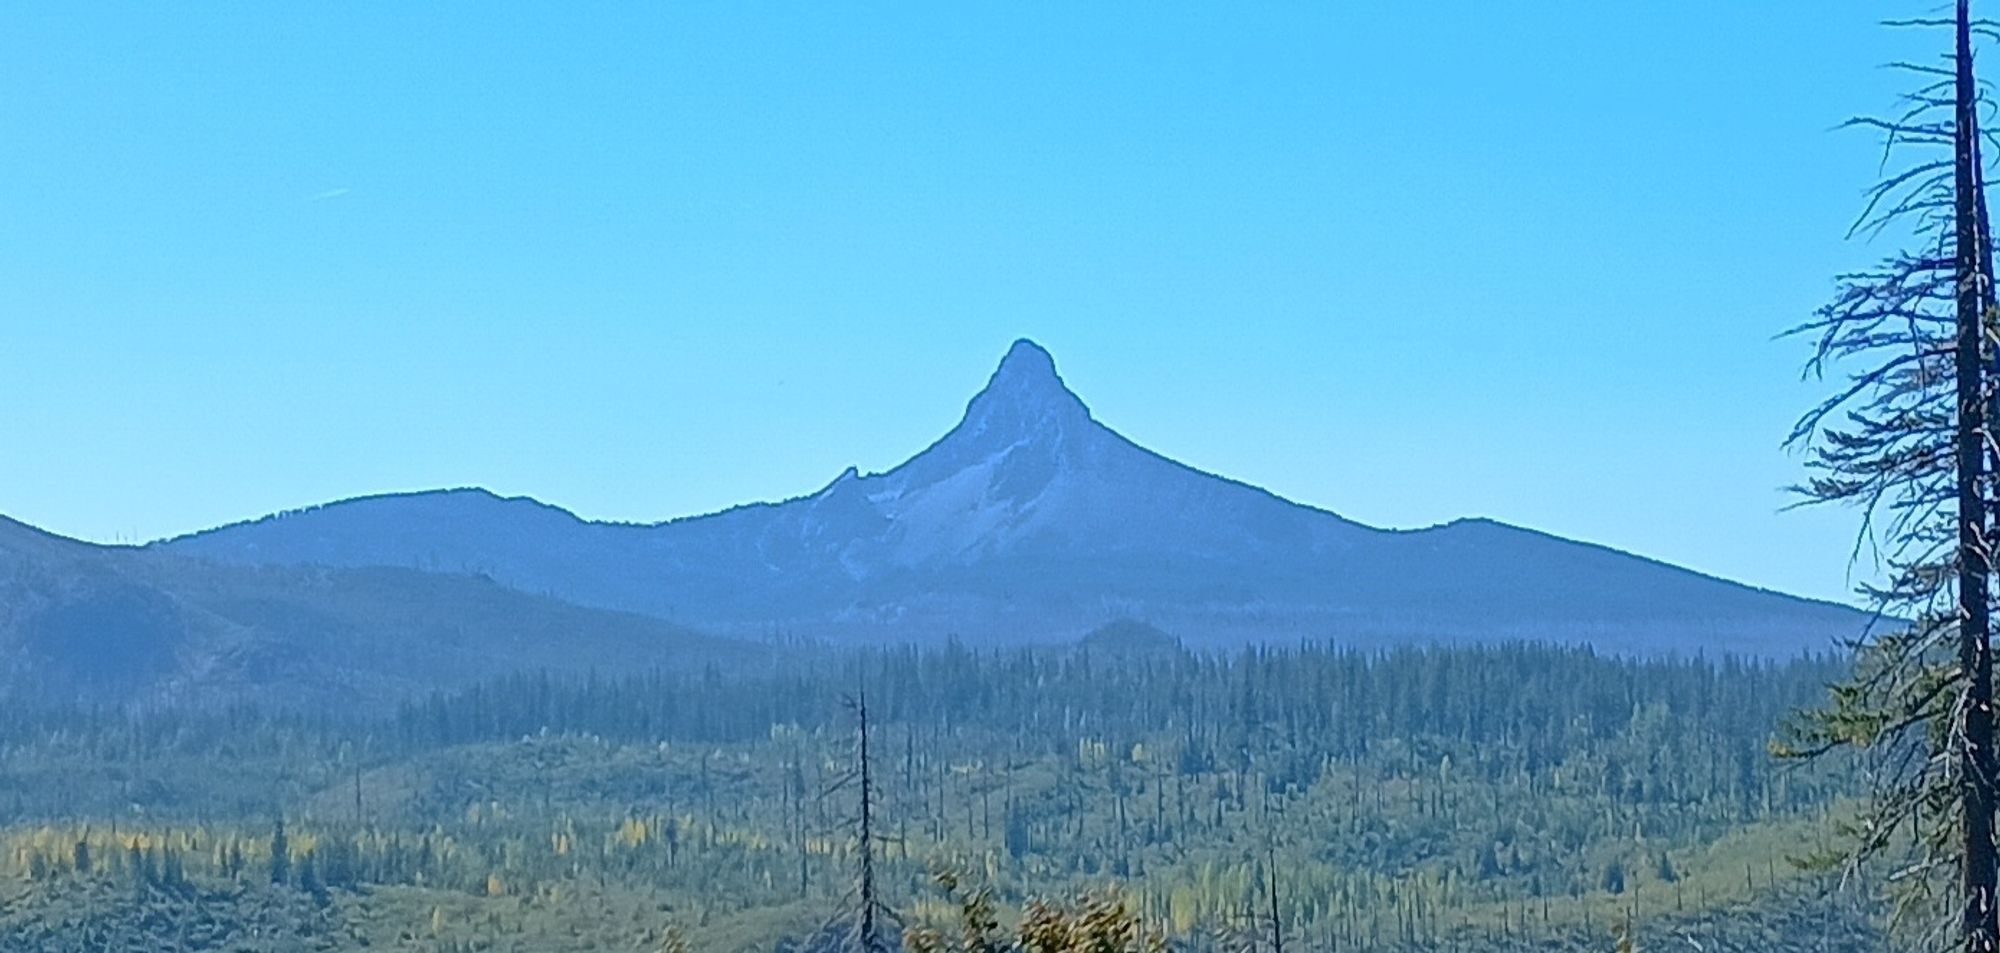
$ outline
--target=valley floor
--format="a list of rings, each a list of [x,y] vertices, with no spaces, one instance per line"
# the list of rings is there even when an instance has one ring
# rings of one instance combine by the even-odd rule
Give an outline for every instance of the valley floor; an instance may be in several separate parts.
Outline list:
[[[1647,950],[1883,950],[1876,902],[1794,862],[1827,848],[1858,784],[1852,764],[1779,765],[1762,752],[1772,725],[1826,682],[1826,663],[1761,666],[1601,659],[1579,651],[1520,646],[1371,656],[1316,649],[1216,657],[1177,653],[1131,658],[950,652],[844,656],[758,677],[655,675],[612,681],[522,677],[408,706],[393,721],[339,722],[244,710],[124,714],[78,709],[0,715],[0,876],[0,950],[677,950],[725,953],[815,949],[804,940],[849,907],[856,860],[855,717],[839,702],[849,685],[869,684],[874,855],[882,899],[912,926],[948,922],[955,913],[931,884],[940,869],[992,889],[1004,916],[1030,900],[1116,890],[1148,930],[1192,951],[1267,948],[1274,917],[1291,950],[1608,950],[1629,929]]]

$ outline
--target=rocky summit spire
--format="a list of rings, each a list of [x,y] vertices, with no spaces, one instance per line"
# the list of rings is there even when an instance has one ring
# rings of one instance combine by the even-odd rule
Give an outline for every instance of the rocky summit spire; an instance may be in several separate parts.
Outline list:
[[[1091,414],[1085,404],[1065,386],[1048,351],[1029,339],[1016,340],[983,390],[971,400],[959,429],[993,437],[1026,438],[1038,432],[1061,429],[1065,424],[1089,422]]]
[[[973,481],[1011,498],[1044,486],[1068,469],[1069,462],[1108,432],[1095,422],[1085,404],[1064,385],[1047,350],[1024,338],[1013,344],[984,388],[971,400],[960,423],[931,447],[885,474],[899,494],[949,480],[965,483],[968,470],[981,469],[986,479]]]

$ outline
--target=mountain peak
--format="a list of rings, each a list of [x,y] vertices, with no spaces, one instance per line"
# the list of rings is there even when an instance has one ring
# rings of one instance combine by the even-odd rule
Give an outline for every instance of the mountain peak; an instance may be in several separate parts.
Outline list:
[[[1106,429],[1065,385],[1048,350],[1024,339],[1014,343],[957,425],[922,452],[886,472],[866,475],[851,467],[820,492],[782,503],[742,506],[709,516],[614,530],[551,507],[464,491],[439,497],[391,496],[236,526],[162,544],[163,548],[213,561],[267,565],[400,567],[485,575],[504,585],[602,608],[668,617],[719,633],[763,637],[780,630],[811,639],[920,640],[951,632],[976,645],[1067,638],[1112,618],[1153,620],[1197,648],[1312,637],[1360,648],[1456,642],[1583,642],[1607,651],[1783,657],[1867,632],[1868,616],[1843,607],[1798,601],[1605,549],[1489,522],[1466,522],[1431,531],[1382,532],[1174,462]],[[12,533],[0,522],[0,607],[10,571]],[[1440,558],[1479,572],[1439,572]]]
[[[1020,338],[1013,342],[996,372],[996,377],[1003,375],[1022,377],[1037,377],[1053,379],[1060,383],[1051,353],[1029,338]]]
[[[1025,436],[1051,422],[1086,421],[1091,417],[1088,408],[1062,381],[1051,353],[1033,341],[1025,338],[1015,341],[1003,358],[986,386],[968,405],[964,423],[976,431],[1001,432],[1017,436]]]

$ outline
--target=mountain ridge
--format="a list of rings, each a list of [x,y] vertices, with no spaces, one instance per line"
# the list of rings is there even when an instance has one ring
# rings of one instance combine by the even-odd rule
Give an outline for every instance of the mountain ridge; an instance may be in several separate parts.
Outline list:
[[[468,574],[436,574],[400,567],[338,568],[217,564],[154,549],[84,543],[0,516],[0,698],[17,702],[82,700],[139,705],[202,705],[254,700],[335,710],[379,710],[414,695],[525,670],[573,671],[754,662],[763,650],[745,643],[709,638],[656,618],[577,606]]]
[[[877,474],[851,467],[811,494],[649,523],[594,521],[540,500],[470,488],[380,494],[335,502],[155,542],[148,547],[237,564],[398,565],[486,573],[510,585],[597,607],[651,614],[723,634],[786,632],[838,641],[921,641],[954,635],[979,643],[1061,641],[1125,614],[1160,621],[1194,645],[1325,637],[1367,644],[1524,638],[1589,642],[1620,650],[1788,655],[1859,634],[1869,617],[1858,609],[1751,586],[1626,551],[1479,517],[1412,529],[1381,529],[1179,461],[1138,444],[1101,422],[1061,377],[1049,352],[1025,339],[1015,342],[955,426],[914,456]]]
[[[205,529],[181,533],[138,544],[101,544],[71,539],[0,514],[0,520],[67,543],[119,549],[166,547],[231,529],[358,504],[419,499],[458,495],[476,496],[493,503],[523,503],[558,513],[579,525],[626,529],[650,529],[721,516],[741,510],[769,508],[818,497],[842,480],[883,475],[890,471],[863,473],[851,465],[832,483],[810,493],[769,501],[749,501],[713,511],[670,517],[655,521],[626,520],[585,517],[563,505],[525,494],[505,494],[477,485],[468,485],[371,493],[281,511]],[[1467,527],[1490,527],[1599,551],[1677,573],[1813,605],[1870,614],[1870,610],[1832,599],[1802,595],[1674,563],[1664,558],[1619,548],[1611,544],[1568,537],[1553,531],[1484,516],[1464,516],[1422,526],[1388,527],[1349,521],[1376,533],[1411,536]],[[1337,513],[1312,504],[1295,501],[1255,485],[1175,461],[1169,461],[1208,476],[1267,494],[1292,505],[1338,517]]]

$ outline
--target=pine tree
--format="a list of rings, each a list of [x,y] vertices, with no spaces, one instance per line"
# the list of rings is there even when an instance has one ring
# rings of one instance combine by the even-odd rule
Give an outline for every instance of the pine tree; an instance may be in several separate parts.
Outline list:
[[[271,884],[283,886],[289,883],[291,868],[289,846],[283,821],[281,817],[275,822],[271,843],[269,872]]]
[[[298,885],[300,889],[317,897],[326,895],[326,886],[318,870],[319,865],[316,852],[307,851],[301,859],[298,872]]]
[[[1908,229],[1918,245],[1868,271],[1843,277],[1833,302],[1799,330],[1818,336],[1812,373],[1840,360],[1865,363],[1836,394],[1804,416],[1791,439],[1810,446],[1814,475],[1802,489],[1806,501],[1854,504],[1865,512],[1861,543],[1877,545],[1889,571],[1887,584],[1863,588],[1888,619],[1910,620],[1857,640],[1856,674],[1834,687],[1832,703],[1793,722],[1775,750],[1786,757],[1814,757],[1838,750],[1864,751],[1881,759],[1875,796],[1847,846],[1822,859],[1851,865],[1890,852],[1914,854],[1899,885],[1903,911],[1934,904],[1940,920],[1936,934],[1973,953],[1994,953],[2000,932],[1995,910],[1994,777],[1991,667],[1989,498],[1993,490],[1989,415],[1994,411],[1992,241],[1987,219],[1972,42],[1976,27],[1968,0],[1957,0],[1952,19],[1900,21],[1904,26],[1950,26],[1954,39],[1947,67],[1903,64],[1923,82],[1899,117],[1851,121],[1883,133],[1890,151],[1906,145],[1949,149],[1949,158],[1930,158],[1885,178],[1873,190],[1856,230]]]

